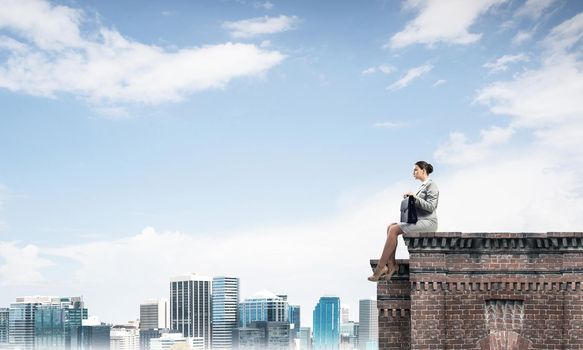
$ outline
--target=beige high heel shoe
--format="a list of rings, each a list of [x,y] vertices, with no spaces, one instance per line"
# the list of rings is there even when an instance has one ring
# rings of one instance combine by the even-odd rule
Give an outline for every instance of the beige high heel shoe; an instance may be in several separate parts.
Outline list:
[[[388,281],[389,281],[394,273],[398,272],[399,268],[399,266],[396,262],[390,269],[387,265],[388,270],[384,277],[385,280]]]
[[[388,266],[386,265],[379,269],[378,266],[375,269],[373,273],[373,275],[369,276],[367,279],[372,282],[376,282],[380,280],[389,270]]]

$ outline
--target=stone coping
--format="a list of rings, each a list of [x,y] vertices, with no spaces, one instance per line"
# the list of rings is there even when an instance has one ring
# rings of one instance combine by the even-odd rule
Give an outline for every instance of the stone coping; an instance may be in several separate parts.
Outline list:
[[[413,233],[403,234],[403,238],[479,238],[497,239],[520,238],[570,238],[575,237],[579,238],[583,237],[583,232],[547,232],[545,233],[537,232],[466,232],[423,232],[419,233]]]

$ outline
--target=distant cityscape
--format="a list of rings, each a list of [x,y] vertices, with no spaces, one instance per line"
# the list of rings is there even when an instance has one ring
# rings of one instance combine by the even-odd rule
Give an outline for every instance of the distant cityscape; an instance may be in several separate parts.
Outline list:
[[[287,294],[277,294],[264,290],[240,302],[240,278],[229,276],[208,277],[192,273],[170,278],[168,298],[155,298],[143,301],[139,306],[139,319],[131,320],[124,324],[112,324],[91,315],[81,296],[27,296],[19,297],[7,307],[0,307],[0,349],[23,350],[185,350],[231,349],[252,350],[266,349],[291,350],[378,350],[378,318],[377,303],[375,299],[360,299],[357,322],[350,319],[350,309],[342,305],[339,296],[322,296],[313,309],[313,321],[310,328],[300,323],[301,307],[288,302]]]

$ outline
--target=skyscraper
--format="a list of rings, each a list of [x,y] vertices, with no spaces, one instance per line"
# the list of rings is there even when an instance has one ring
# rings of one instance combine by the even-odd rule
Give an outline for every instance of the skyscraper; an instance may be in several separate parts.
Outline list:
[[[240,327],[246,327],[251,322],[258,321],[289,322],[288,315],[288,304],[285,299],[270,292],[265,290],[264,290],[249,298],[248,298],[239,304]]]
[[[300,350],[311,350],[312,348],[312,341],[311,328],[309,327],[301,327],[300,330],[299,334],[300,342]]]
[[[0,344],[3,344],[8,343],[9,325],[9,308],[0,308]]]
[[[212,345],[213,349],[232,349],[233,330],[237,328],[238,316],[239,292],[239,279],[235,277],[218,276],[213,278],[212,293]]]
[[[170,314],[171,328],[178,330],[186,337],[203,337],[205,349],[211,349],[211,320],[212,310],[211,306],[212,286],[212,278],[195,274],[188,274],[190,275],[179,276],[171,278],[170,283]]]
[[[359,302],[359,319],[358,342],[358,346],[360,350],[378,350],[378,318],[377,301],[374,299],[361,299]]]
[[[71,345],[73,349],[82,350],[110,350],[110,337],[111,325],[100,323],[97,317],[90,317],[87,319],[82,321],[82,326],[73,331],[71,337]]]
[[[341,324],[345,324],[349,323],[350,319],[349,320],[350,309],[348,305],[341,305]]]
[[[140,329],[162,329],[169,328],[169,324],[170,312],[168,302],[168,300],[164,298],[160,299],[150,299],[145,301],[144,303],[140,304]]]
[[[81,297],[57,297],[51,298],[50,303],[45,303],[38,306],[35,311],[34,320],[34,330],[35,350],[48,349],[60,350],[67,349],[71,349],[71,336],[78,328],[82,326],[82,321],[87,318],[87,310]]]
[[[313,312],[314,343],[314,349],[336,350],[339,349],[340,343],[340,298],[331,296],[329,297],[321,297]]]
[[[301,325],[300,318],[300,306],[298,305],[289,305],[288,313],[289,317],[289,322],[293,325],[292,332],[292,338],[298,338]]]
[[[32,297],[22,297],[16,298],[16,302],[11,304],[9,314],[9,342],[22,350],[57,348],[62,349],[70,349],[71,339],[71,332],[77,327],[81,326],[82,320],[87,318],[87,311],[84,307],[82,297],[61,297],[36,296]]]

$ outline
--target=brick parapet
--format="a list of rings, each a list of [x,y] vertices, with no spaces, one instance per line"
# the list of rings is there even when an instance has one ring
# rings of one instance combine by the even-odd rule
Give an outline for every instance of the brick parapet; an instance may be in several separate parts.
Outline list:
[[[438,232],[403,235],[410,253],[410,260],[402,260],[399,272],[389,281],[379,282],[377,287],[379,315],[379,349],[499,349],[494,345],[504,343],[513,349],[583,349],[583,232],[513,233],[480,233]],[[371,266],[376,267],[376,261],[371,261]]]

